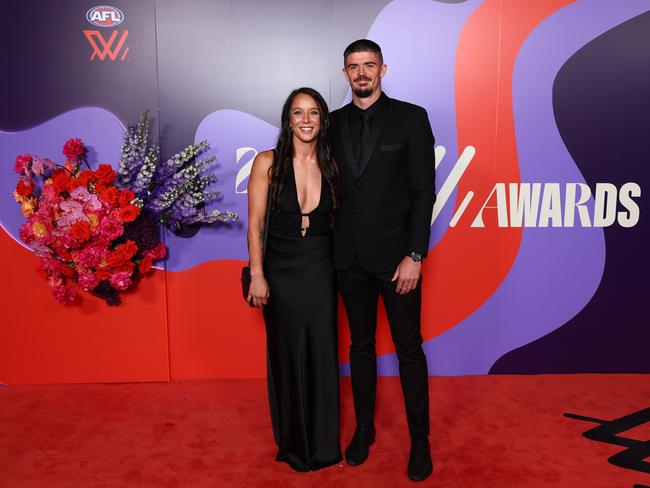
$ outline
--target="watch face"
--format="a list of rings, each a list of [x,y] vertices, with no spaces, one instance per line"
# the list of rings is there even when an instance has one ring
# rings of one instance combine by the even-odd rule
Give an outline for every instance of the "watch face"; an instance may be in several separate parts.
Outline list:
[[[413,260],[417,262],[421,261],[422,257],[419,253],[413,252],[412,251],[409,255],[409,257]]]

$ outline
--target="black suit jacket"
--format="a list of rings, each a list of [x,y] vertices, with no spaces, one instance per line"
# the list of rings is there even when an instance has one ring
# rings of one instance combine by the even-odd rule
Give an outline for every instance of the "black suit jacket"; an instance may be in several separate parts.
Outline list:
[[[374,273],[393,272],[407,253],[414,251],[427,256],[432,212],[435,199],[435,170],[434,139],[425,108],[386,97],[383,116],[372,125],[368,143],[363,149],[360,166],[354,161],[353,146],[350,137],[349,104],[331,113],[334,155],[340,171],[341,203],[334,229],[334,264],[336,269],[344,270],[350,267],[356,254],[365,271]]]

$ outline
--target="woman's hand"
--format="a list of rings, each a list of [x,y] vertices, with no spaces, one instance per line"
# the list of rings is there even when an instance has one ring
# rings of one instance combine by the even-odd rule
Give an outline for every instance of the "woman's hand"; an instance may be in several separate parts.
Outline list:
[[[251,283],[248,298],[248,302],[253,304],[252,305],[257,308],[261,308],[268,303],[268,298],[270,294],[270,289],[268,284],[264,276],[258,275],[251,277]]]

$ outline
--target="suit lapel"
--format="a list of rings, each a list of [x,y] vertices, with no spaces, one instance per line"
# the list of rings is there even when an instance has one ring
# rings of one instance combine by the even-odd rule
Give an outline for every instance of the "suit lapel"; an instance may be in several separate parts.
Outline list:
[[[378,111],[375,115],[375,122],[372,126],[368,142],[363,149],[361,160],[359,167],[358,173],[355,173],[358,180],[363,175],[368,165],[377,143],[380,135],[386,122],[390,116],[390,100],[388,99],[384,105],[378,108]]]

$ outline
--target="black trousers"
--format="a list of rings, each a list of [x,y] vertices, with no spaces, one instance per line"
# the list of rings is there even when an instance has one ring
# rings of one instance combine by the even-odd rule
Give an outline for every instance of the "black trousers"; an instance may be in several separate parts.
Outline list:
[[[350,325],[351,338],[350,355],[351,377],[357,427],[373,427],[377,377],[376,354],[376,332],[378,296],[381,294],[386,310],[392,338],[399,362],[400,379],[405,401],[407,418],[410,434],[413,439],[420,439],[427,436],[429,432],[428,372],[426,358],[422,348],[422,340],[420,323],[421,307],[421,279],[416,289],[405,295],[398,295],[395,291],[397,281],[391,283],[392,273],[368,273],[355,258],[351,267],[344,271],[337,271],[338,282]]]

